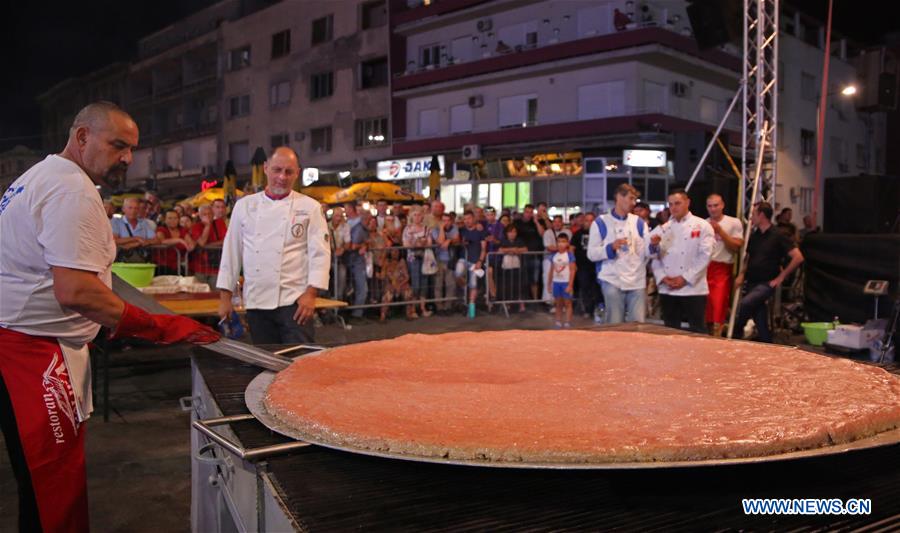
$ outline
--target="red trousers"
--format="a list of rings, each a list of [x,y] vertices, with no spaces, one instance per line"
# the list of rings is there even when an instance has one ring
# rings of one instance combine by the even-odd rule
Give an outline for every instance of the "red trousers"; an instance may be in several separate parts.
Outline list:
[[[733,271],[733,264],[711,261],[708,266],[707,273],[707,279],[709,290],[706,309],[705,320],[708,323],[722,324],[727,321],[729,310],[733,279],[732,275]]]
[[[35,507],[41,529],[46,532],[83,532],[89,530],[84,446],[85,426],[78,423],[75,399],[59,344],[52,338],[31,336],[0,327],[0,406],[3,432],[19,488],[20,510],[20,529],[35,521]]]

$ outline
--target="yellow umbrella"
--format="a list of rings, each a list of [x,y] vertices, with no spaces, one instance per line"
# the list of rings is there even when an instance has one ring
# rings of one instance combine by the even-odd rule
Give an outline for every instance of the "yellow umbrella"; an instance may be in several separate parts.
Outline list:
[[[257,147],[251,160],[252,169],[251,172],[251,189],[255,192],[263,191],[267,184],[267,180],[264,171],[264,164],[266,160],[266,156],[265,152],[261,147]]]
[[[421,195],[404,190],[396,184],[378,181],[360,182],[325,196],[322,202],[331,205],[354,201],[365,201],[374,202],[380,200],[385,200],[391,202],[421,202],[426,199]]]
[[[209,204],[216,200],[220,199],[225,200],[225,191],[223,187],[213,187],[200,192],[185,200],[195,207]],[[235,197],[236,199],[245,195],[240,189],[235,189]]]
[[[329,185],[321,185],[317,186],[313,186],[301,187],[299,191],[303,194],[313,198],[321,203],[325,203],[325,199],[330,195],[334,194],[341,190],[340,187]]]

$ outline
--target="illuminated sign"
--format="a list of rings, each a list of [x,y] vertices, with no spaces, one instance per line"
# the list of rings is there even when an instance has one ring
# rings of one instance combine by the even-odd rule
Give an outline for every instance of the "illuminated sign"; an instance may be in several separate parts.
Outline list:
[[[302,186],[308,186],[315,182],[319,180],[319,172],[318,168],[313,167],[303,168],[302,175]]]
[[[397,180],[402,180],[428,177],[431,172],[431,156],[426,158],[406,159],[382,161],[377,164],[377,177],[382,180],[388,181]],[[438,158],[442,176],[446,175],[445,159],[441,154]]]
[[[667,162],[665,152],[657,150],[624,150],[623,159],[625,165],[633,167],[665,167]]]

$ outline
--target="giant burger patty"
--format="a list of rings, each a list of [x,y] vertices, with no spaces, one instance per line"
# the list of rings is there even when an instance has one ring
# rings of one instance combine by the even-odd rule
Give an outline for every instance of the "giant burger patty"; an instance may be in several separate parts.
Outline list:
[[[404,336],[393,339],[346,346],[297,360],[278,375],[267,390],[265,404],[270,413],[312,441],[349,448],[433,458],[519,462],[613,462],[693,460],[762,456],[852,441],[900,426],[900,379],[879,368],[785,347],[705,338],[617,332],[513,331]]]

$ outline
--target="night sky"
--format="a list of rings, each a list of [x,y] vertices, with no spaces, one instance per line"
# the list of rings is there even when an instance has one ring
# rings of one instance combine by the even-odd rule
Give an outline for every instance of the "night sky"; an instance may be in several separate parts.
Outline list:
[[[214,0],[92,0],[54,3],[21,1],[5,3],[0,21],[0,50],[4,50],[4,80],[0,86],[0,151],[18,144],[40,148],[40,119],[35,97],[66,78],[83,74],[118,60],[127,60],[134,57],[138,39],[214,2]],[[883,35],[900,29],[900,22],[884,10],[886,3],[870,0],[835,0],[835,29],[862,42],[877,44]],[[794,3],[812,15],[824,18],[827,0],[802,0]]]

